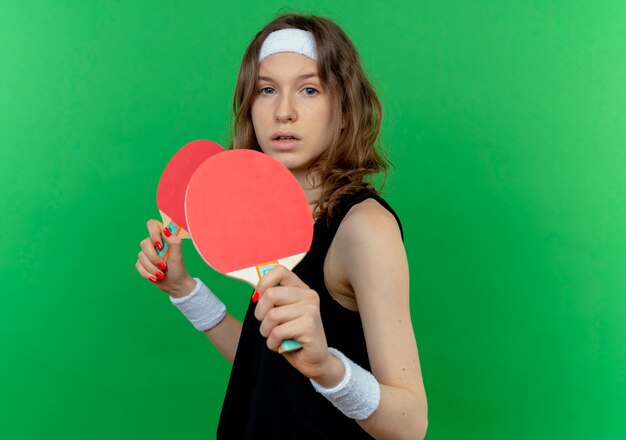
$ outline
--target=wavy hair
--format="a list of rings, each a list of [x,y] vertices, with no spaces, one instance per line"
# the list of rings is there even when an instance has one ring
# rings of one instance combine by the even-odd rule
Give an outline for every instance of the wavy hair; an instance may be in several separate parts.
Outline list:
[[[378,192],[371,182],[371,177],[380,172],[386,177],[389,164],[385,156],[377,147],[377,141],[381,126],[382,110],[379,99],[364,72],[356,48],[342,29],[332,21],[324,17],[295,14],[285,14],[274,19],[258,32],[244,53],[235,89],[233,104],[234,116],[232,141],[230,147],[261,150],[255,135],[251,114],[252,104],[257,95],[258,56],[262,43],[271,32],[288,28],[295,28],[311,32],[316,42],[318,75],[330,94],[333,114],[342,116],[334,118],[333,136],[330,146],[309,168],[309,177],[313,174],[319,177],[316,185],[321,188],[321,194],[314,211],[316,220],[327,220],[332,218],[340,201],[345,197],[365,189]]]

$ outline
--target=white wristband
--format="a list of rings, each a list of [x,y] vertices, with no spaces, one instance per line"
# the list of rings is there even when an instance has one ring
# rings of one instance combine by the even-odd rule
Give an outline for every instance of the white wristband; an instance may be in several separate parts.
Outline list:
[[[194,326],[197,330],[202,331],[208,330],[219,324],[226,317],[226,307],[210,290],[200,279],[194,278],[196,281],[196,287],[187,295],[181,298],[170,297],[170,301],[181,311]]]
[[[380,386],[376,379],[372,374],[349,359],[342,353],[339,350],[328,347],[329,352],[339,359],[345,367],[345,375],[342,381],[334,387],[329,389],[322,386],[311,379],[311,382],[316,391],[323,395],[338,409],[345,415],[350,418],[360,420],[366,419],[378,408],[380,401]]]

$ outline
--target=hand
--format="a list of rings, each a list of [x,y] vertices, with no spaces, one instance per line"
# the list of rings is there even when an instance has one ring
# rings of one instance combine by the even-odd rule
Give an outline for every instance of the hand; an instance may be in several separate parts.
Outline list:
[[[147,225],[149,233],[149,237],[141,241],[140,245],[141,247],[135,267],[141,276],[153,282],[163,291],[174,297],[182,297],[187,295],[194,289],[196,282],[187,272],[183,262],[182,249],[182,240],[178,237],[174,236],[166,237],[163,233],[163,224],[155,220],[148,220]],[[156,253],[156,246],[162,246],[161,239],[165,239],[170,248],[167,258],[167,263]]]
[[[263,276],[257,285],[256,290],[259,294],[259,298],[255,311],[255,317],[261,321],[260,331],[263,336],[267,338],[267,347],[277,352],[282,340],[293,339],[303,344],[301,349],[283,354],[290,364],[306,376],[319,382],[333,385],[340,382],[344,373],[342,363],[329,353],[320,313],[318,293],[311,289],[292,272],[282,266],[277,266]]]

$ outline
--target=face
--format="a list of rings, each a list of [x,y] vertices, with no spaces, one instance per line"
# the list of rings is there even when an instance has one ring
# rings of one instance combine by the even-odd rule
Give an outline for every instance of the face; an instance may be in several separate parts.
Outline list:
[[[252,120],[257,140],[263,152],[277,159],[299,178],[306,176],[307,168],[329,147],[333,134],[332,100],[317,74],[317,63],[309,58],[295,53],[276,53],[265,58],[260,64],[256,95],[251,108]]]

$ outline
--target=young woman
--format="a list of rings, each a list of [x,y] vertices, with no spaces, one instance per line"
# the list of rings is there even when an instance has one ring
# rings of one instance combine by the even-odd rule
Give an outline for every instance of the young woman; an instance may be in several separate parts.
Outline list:
[[[279,266],[266,274],[258,283],[243,323],[227,313],[222,302],[199,280],[190,277],[184,267],[179,238],[165,237],[171,248],[166,265],[157,255],[164,226],[153,219],[148,222],[149,238],[142,241],[136,268],[143,277],[154,282],[233,365],[218,429],[218,437],[228,439],[253,438],[301,438],[322,439],[393,438],[422,439],[427,428],[427,405],[409,307],[409,275],[400,222],[393,210],[365,179],[386,169],[386,164],[375,148],[382,114],[379,100],[364,74],[356,50],[344,32],[332,21],[319,17],[288,14],[271,21],[254,37],[243,58],[234,96],[234,138],[230,147],[256,149],[281,161],[297,178],[310,201],[314,232],[312,248],[303,261],[291,271]],[[293,338],[303,344],[300,350],[279,354],[280,341]]]

